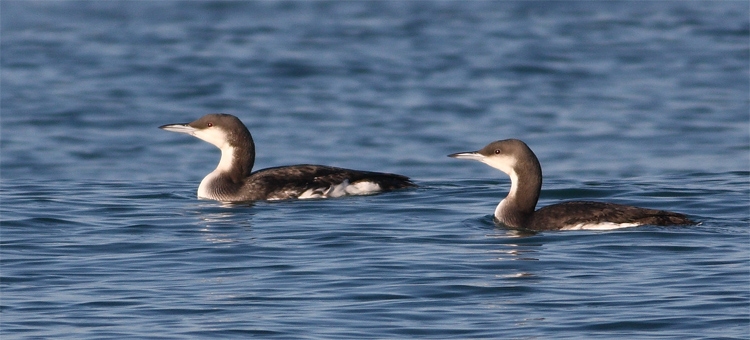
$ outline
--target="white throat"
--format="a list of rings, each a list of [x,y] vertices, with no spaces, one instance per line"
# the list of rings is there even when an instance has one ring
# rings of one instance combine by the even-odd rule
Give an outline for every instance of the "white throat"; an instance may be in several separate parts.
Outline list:
[[[495,217],[502,222],[502,212],[505,206],[511,201],[515,199],[518,187],[518,176],[514,168],[516,164],[516,158],[508,155],[493,155],[495,156],[484,157],[480,160],[484,163],[505,173],[510,177],[511,185],[509,192],[505,199],[501,200],[497,206],[494,213]]]
[[[516,158],[511,156],[505,155],[494,155],[492,156],[484,157],[480,160],[486,164],[503,172],[512,177],[515,172],[514,168],[516,164]]]
[[[509,175],[511,182],[511,186],[508,195],[502,200],[500,202],[497,206],[494,213],[495,218],[503,222],[503,219],[500,217],[504,215],[502,213],[508,202],[514,200],[516,196],[518,185],[518,176],[516,172],[511,168],[510,173],[506,173]]]
[[[215,170],[208,174],[201,182],[198,189],[197,194],[198,198],[216,199],[211,193],[209,189],[211,182],[218,176],[222,173],[230,171],[234,162],[234,148],[225,143],[223,148],[221,148],[221,158]]]
[[[235,148],[226,144],[221,149],[221,157],[218,165],[214,172],[226,172],[230,171],[234,163]]]
[[[203,129],[196,129],[192,134],[196,137],[205,141],[217,147],[223,151],[225,147],[228,147],[228,137],[225,131],[219,128],[215,127],[210,127]]]

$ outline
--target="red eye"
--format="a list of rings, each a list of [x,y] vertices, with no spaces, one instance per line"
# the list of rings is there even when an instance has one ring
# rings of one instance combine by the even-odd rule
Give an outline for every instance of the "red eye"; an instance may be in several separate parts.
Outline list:
[[[207,122],[207,127],[212,127],[213,125],[213,123],[209,122],[208,124]]]

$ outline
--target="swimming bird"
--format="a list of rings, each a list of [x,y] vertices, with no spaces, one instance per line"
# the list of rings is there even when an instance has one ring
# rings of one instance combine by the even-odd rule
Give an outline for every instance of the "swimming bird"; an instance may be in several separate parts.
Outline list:
[[[169,131],[188,134],[212,144],[221,150],[221,157],[217,168],[202,180],[197,191],[198,198],[209,199],[225,202],[242,202],[247,201],[338,197],[349,195],[362,195],[417,186],[407,177],[396,174],[354,170],[328,166],[307,164],[269,168],[252,172],[255,159],[255,146],[251,135],[247,128],[237,117],[227,114],[208,114],[190,123],[164,125],[159,128]]]
[[[611,203],[584,201],[574,201],[555,204],[535,210],[542,186],[542,169],[537,157],[524,141],[516,139],[506,139],[492,142],[478,151],[455,153],[447,156],[454,158],[474,160],[482,162],[507,174],[511,180],[511,187],[507,196],[497,206],[494,213],[495,222],[511,228],[540,231],[544,230],[609,229],[647,225],[665,226],[670,225],[691,225],[696,223],[682,214],[667,211],[648,209]]]

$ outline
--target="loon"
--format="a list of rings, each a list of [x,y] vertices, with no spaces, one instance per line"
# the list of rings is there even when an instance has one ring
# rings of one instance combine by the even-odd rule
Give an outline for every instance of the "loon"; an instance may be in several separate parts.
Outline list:
[[[542,169],[537,157],[523,141],[516,139],[506,139],[492,142],[480,150],[450,154],[448,157],[480,161],[507,174],[511,180],[511,187],[507,197],[500,202],[493,213],[495,222],[510,228],[536,231],[555,230],[578,230],[582,229],[603,230],[644,225],[666,226],[671,225],[692,225],[697,224],[682,214],[660,210],[655,210],[611,203],[584,201],[574,201],[555,204],[535,210],[542,186]]]
[[[249,201],[338,197],[350,195],[364,195],[416,186],[408,177],[395,174],[354,170],[328,166],[304,164],[269,168],[252,172],[255,159],[255,146],[249,130],[237,117],[227,114],[208,114],[190,123],[164,125],[159,127],[164,130],[192,135],[216,146],[221,150],[221,157],[217,168],[202,180],[197,191],[198,198],[215,200],[225,202],[240,202]]]

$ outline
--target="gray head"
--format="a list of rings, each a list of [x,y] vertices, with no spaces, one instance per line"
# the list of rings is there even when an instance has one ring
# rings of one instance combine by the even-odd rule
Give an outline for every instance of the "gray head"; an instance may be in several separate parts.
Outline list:
[[[509,175],[511,179],[511,186],[508,196],[496,207],[495,217],[502,222],[509,225],[520,225],[534,210],[541,190],[542,178],[541,166],[536,156],[524,142],[516,139],[507,139],[493,142],[478,151],[457,153],[447,156],[455,158],[480,161]]]
[[[220,114],[208,114],[190,123],[175,124],[171,124],[160,126],[160,128],[169,131],[189,134],[208,142],[222,149],[227,143],[235,147],[241,147],[248,139],[252,144],[252,139],[249,132],[246,127],[237,117],[227,114]]]
[[[167,131],[189,134],[212,144],[219,148],[222,152],[222,156],[217,170],[235,172],[240,176],[246,176],[250,174],[254,161],[255,156],[254,143],[250,133],[244,124],[236,117],[232,115],[216,113],[214,114],[208,114],[190,123],[172,124],[163,125],[158,127]]]
[[[527,173],[531,175],[538,175],[541,179],[541,169],[538,159],[531,149],[523,141],[516,139],[496,140],[478,151],[457,153],[447,156],[460,159],[469,159],[482,162],[494,168],[499,169],[513,178],[520,173]]]

